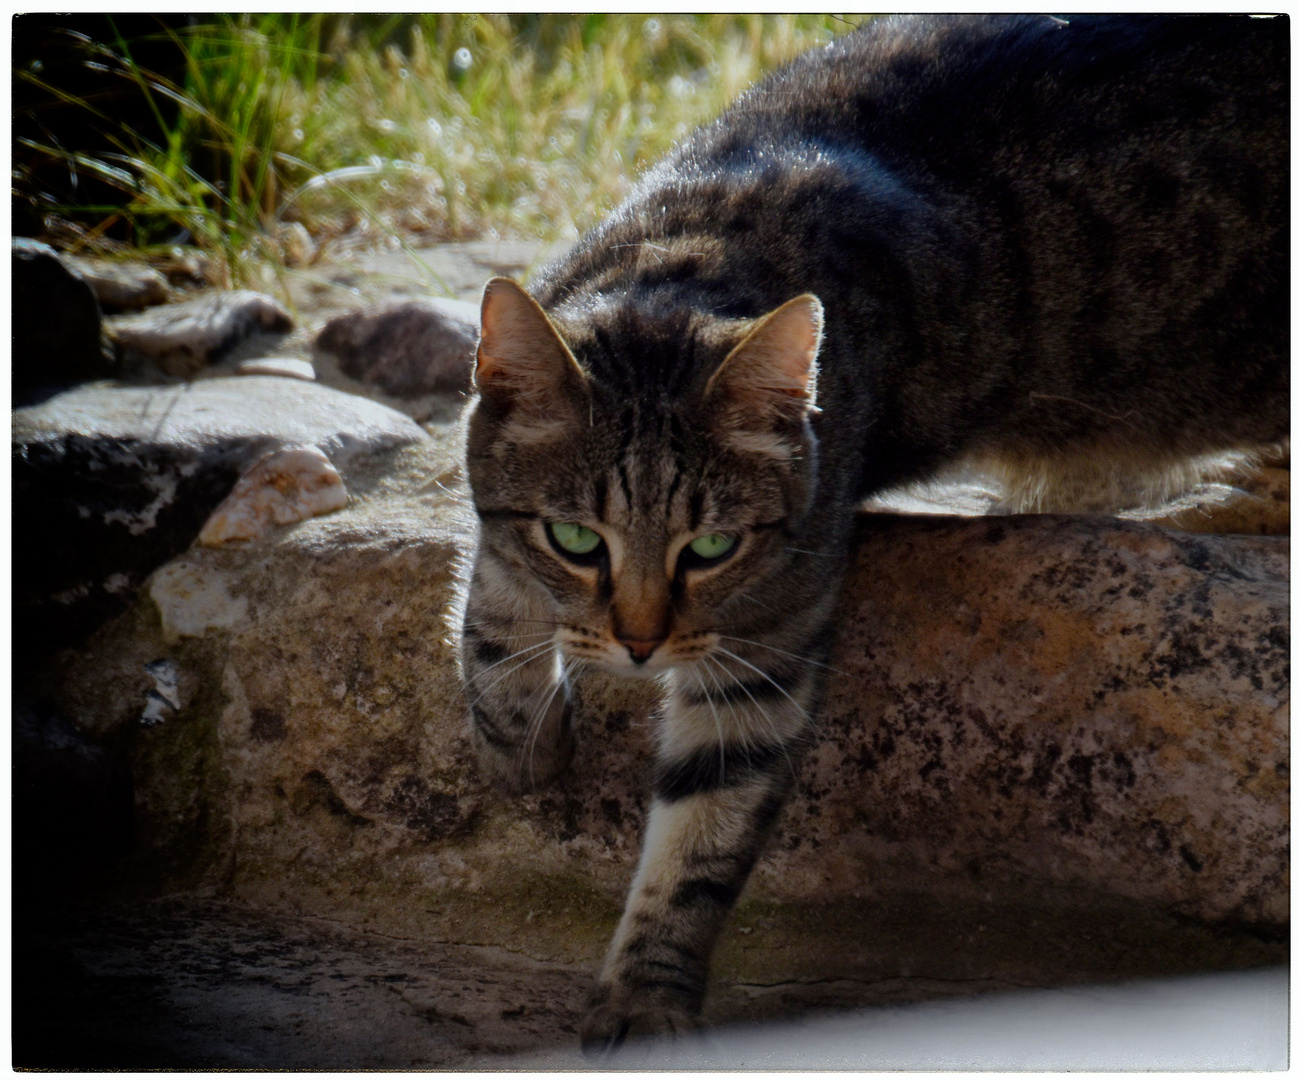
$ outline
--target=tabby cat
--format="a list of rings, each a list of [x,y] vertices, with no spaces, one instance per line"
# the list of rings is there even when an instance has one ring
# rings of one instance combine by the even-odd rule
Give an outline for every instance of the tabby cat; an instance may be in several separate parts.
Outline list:
[[[467,466],[481,527],[464,620],[462,659],[475,738],[486,770],[516,790],[542,784],[567,765],[573,742],[566,674],[580,660],[624,676],[662,677],[666,697],[642,858],[581,1033],[586,1047],[615,1048],[628,1035],[690,1027],[703,1001],[710,950],[786,799],[793,757],[817,708],[855,511],[865,496],[973,460],[1002,470],[1018,508],[1076,508],[1113,475],[1134,474],[1153,487],[1180,461],[1288,437],[1288,20],[1239,17],[882,17],[769,77],[640,180],[631,197],[526,291],[503,278],[485,288]]]

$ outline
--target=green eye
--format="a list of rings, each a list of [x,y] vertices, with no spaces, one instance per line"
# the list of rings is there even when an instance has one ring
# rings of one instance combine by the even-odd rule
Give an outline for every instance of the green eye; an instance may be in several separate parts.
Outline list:
[[[690,549],[699,557],[706,560],[716,560],[729,552],[735,545],[737,537],[721,534],[710,534],[696,538],[689,545]]]
[[[558,547],[569,554],[584,555],[592,553],[602,543],[600,535],[590,528],[571,522],[555,522],[548,525],[551,536]]]

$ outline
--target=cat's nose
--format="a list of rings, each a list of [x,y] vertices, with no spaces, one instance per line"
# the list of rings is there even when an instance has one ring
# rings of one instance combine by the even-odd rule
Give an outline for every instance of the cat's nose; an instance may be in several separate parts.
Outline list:
[[[626,647],[632,660],[639,665],[645,663],[658,646],[662,644],[665,639],[661,638],[650,640],[640,640],[619,638],[620,642]]]

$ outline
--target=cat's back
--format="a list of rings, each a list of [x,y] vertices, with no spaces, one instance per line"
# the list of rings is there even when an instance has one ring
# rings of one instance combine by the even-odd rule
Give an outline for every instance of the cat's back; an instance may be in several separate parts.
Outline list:
[[[703,131],[695,152],[716,154],[780,136],[860,146],[897,171],[940,173],[990,159],[1024,146],[1043,156],[1052,148],[1041,141],[1068,139],[1074,146],[1109,145],[1115,130],[1138,131],[1164,124],[1185,128],[1236,121],[1219,132],[1225,138],[1236,129],[1244,139],[1270,128],[1282,142],[1288,117],[1289,19],[1215,16],[883,16],[788,65],[745,95],[711,128]]]
[[[736,282],[735,313],[755,314],[782,289],[834,290],[821,273],[839,249],[875,250],[910,264],[925,256],[917,234],[936,229],[996,259],[999,237],[1047,237],[1059,212],[1065,233],[1076,229],[1079,217],[1105,217],[1110,231],[1131,232],[1151,213],[1164,229],[1181,230],[1188,215],[1227,223],[1238,210],[1255,220],[1247,241],[1273,248],[1288,221],[1289,19],[1230,16],[925,16],[882,16],[771,74],[644,176],[624,204],[583,240],[563,267],[538,281],[543,305],[572,290],[720,275]],[[710,257],[638,257],[637,244],[711,235],[721,241]],[[772,297],[740,286],[760,276],[772,285]],[[766,257],[748,266],[744,249],[756,244]],[[1207,195],[1217,206],[1197,206]]]

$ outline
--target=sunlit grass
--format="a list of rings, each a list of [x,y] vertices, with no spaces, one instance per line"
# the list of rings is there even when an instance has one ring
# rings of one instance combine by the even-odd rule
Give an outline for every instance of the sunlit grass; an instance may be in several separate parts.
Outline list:
[[[128,41],[95,43],[99,60],[118,78],[132,79],[150,100],[179,102],[179,114],[159,146],[123,129],[114,136],[119,152],[93,160],[62,149],[72,165],[112,179],[124,197],[105,213],[131,222],[142,246],[179,226],[223,263],[231,280],[246,279],[253,265],[279,258],[282,227],[295,220],[318,238],[364,243],[391,238],[421,242],[489,236],[527,236],[549,241],[574,236],[623,195],[637,173],[768,70],[851,25],[833,16],[668,15],[650,16],[473,15],[355,16],[256,14],[218,17],[177,37],[185,55],[185,78],[172,84],[134,64]]]

